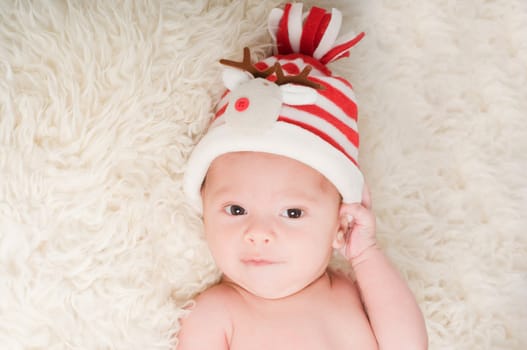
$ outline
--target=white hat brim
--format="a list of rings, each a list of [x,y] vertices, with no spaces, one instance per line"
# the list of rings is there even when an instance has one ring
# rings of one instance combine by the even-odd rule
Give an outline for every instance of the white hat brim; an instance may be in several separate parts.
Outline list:
[[[183,181],[183,189],[192,206],[201,213],[202,208],[201,197],[201,187],[209,167],[213,160],[219,156],[226,153],[246,151],[262,152],[280,155],[295,159],[317,170],[333,183],[342,196],[344,202],[349,203],[361,202],[364,180],[362,174],[355,164],[341,152],[321,138],[314,135],[310,132],[297,126],[277,121],[272,127],[262,132],[253,132],[243,133],[238,129],[234,129],[227,124],[220,125],[210,129],[197,145],[189,158]]]

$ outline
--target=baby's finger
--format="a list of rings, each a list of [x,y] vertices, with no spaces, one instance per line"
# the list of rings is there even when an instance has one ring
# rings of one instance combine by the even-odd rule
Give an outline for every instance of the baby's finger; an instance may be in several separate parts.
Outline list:
[[[346,215],[350,221],[353,220],[355,225],[366,226],[374,226],[375,220],[372,211],[363,205],[356,203],[352,204],[343,204],[341,207],[341,215]]]

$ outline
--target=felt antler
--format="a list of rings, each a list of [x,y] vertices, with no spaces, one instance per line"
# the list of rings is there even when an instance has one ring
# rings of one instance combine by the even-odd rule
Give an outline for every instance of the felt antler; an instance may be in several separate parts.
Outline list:
[[[238,62],[225,59],[220,59],[220,63],[229,66],[236,68],[241,69],[250,73],[256,78],[260,77],[261,78],[266,78],[274,72],[275,68],[274,66],[270,67],[264,71],[260,71],[256,66],[251,63],[251,56],[250,51],[248,47],[244,47],[244,56],[242,62]]]
[[[316,89],[323,89],[324,87],[320,84],[314,82],[308,79],[308,76],[313,67],[309,66],[305,66],[301,73],[297,75],[291,75],[285,76],[282,69],[281,65],[276,61],[274,68],[276,75],[276,79],[275,83],[278,85],[284,85],[290,83],[306,86]]]

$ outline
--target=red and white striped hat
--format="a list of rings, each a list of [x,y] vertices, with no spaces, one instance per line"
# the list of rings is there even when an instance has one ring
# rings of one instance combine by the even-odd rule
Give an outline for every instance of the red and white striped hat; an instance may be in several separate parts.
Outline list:
[[[265,152],[289,157],[309,165],[321,173],[334,184],[341,194],[345,203],[361,202],[363,177],[358,167],[358,155],[359,137],[357,125],[357,105],[351,84],[343,78],[332,75],[326,64],[349,55],[349,49],[361,40],[365,33],[339,35],[342,19],[341,13],[334,8],[329,12],[316,6],[303,15],[301,3],[286,4],[284,9],[272,9],[269,18],[269,30],[275,42],[275,54],[255,64],[251,62],[249,49],[245,48],[243,62],[220,60],[227,66],[222,77],[227,90],[218,105],[216,114],[207,132],[197,145],[189,158],[183,184],[184,190],[195,207],[201,211],[200,188],[211,162],[220,155],[231,152],[246,151]]]

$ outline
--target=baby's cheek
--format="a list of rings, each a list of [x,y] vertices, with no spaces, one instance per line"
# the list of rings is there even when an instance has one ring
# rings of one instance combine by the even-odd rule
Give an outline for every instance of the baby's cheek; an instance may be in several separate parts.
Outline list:
[[[219,245],[214,246],[208,245],[214,260],[217,266],[221,271],[225,273],[232,269],[233,253],[222,246],[217,246]]]
[[[206,238],[208,246],[212,253],[216,256],[225,254],[225,249],[227,248],[225,243],[225,239],[221,237],[215,232],[208,232],[210,233],[206,233]]]

